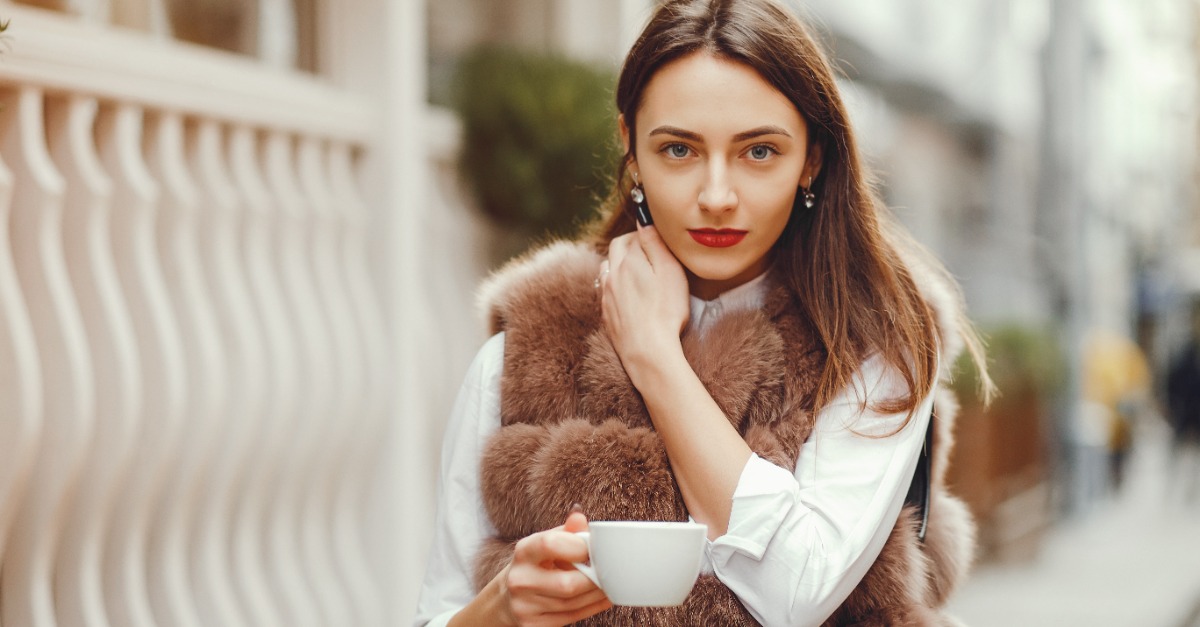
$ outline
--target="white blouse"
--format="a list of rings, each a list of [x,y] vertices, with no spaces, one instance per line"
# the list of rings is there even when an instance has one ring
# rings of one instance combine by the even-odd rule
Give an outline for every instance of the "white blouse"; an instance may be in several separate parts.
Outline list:
[[[757,620],[768,627],[819,625],[839,607],[874,562],[895,524],[912,478],[932,408],[932,395],[927,396],[908,425],[889,437],[866,437],[891,433],[905,420],[905,414],[877,414],[863,404],[901,395],[908,389],[901,375],[877,356],[864,361],[853,382],[817,415],[813,435],[802,445],[794,474],[754,455],[747,462],[737,484],[726,534],[707,543],[703,568],[728,586]],[[500,424],[500,386],[505,338],[501,332],[486,342],[470,367],[451,414],[443,445],[435,533],[414,626],[442,626],[475,596],[471,580],[476,551],[495,531],[484,510],[479,493],[479,466],[482,449]],[[724,313],[762,305],[767,289],[764,275],[709,302],[692,297],[689,331],[702,333]]]

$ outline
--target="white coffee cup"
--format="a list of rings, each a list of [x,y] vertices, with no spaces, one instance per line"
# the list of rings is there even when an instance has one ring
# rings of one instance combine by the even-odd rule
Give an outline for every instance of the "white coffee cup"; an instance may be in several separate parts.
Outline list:
[[[589,531],[577,532],[588,545],[590,564],[575,563],[575,567],[601,588],[615,605],[641,607],[664,607],[682,605],[698,578],[707,531],[706,525],[689,522],[604,521],[589,522]]]

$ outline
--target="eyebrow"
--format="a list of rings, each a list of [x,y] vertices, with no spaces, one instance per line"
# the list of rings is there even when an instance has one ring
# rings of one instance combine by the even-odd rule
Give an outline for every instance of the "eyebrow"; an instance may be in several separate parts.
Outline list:
[[[780,135],[791,138],[791,134],[781,127],[772,125],[765,125],[737,133],[733,137],[734,142],[739,142],[766,135]],[[676,127],[670,126],[661,126],[650,131],[649,136],[662,135],[671,135],[683,139],[697,142],[702,141],[702,137],[697,133]]]

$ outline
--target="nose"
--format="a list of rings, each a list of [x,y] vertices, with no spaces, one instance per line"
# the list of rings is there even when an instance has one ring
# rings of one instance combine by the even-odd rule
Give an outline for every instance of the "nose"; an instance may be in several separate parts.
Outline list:
[[[738,199],[729,176],[728,167],[715,159],[707,169],[706,178],[698,197],[698,203],[701,210],[710,213],[718,213],[731,210],[737,206]]]

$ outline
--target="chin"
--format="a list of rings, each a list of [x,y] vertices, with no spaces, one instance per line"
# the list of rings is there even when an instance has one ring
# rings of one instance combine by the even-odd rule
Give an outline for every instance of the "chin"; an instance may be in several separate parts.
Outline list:
[[[704,280],[721,282],[730,280],[740,275],[745,272],[746,268],[742,267],[730,268],[729,264],[705,264],[685,267],[696,277]]]

